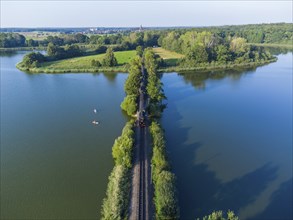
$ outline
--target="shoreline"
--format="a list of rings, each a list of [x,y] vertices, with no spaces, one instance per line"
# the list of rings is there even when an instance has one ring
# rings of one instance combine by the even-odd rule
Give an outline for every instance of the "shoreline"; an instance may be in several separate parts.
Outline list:
[[[176,66],[172,67],[160,68],[159,67],[158,72],[162,73],[163,72],[172,72],[191,71],[203,71],[222,70],[229,70],[241,67],[245,68],[248,67],[257,67],[262,66],[267,64],[272,63],[277,61],[277,57],[275,57],[272,59],[260,62],[253,62],[237,64],[227,64],[211,66],[199,67],[184,67]]]
[[[260,47],[264,47],[277,48],[282,48],[293,49],[293,41],[292,44],[284,44],[268,43],[248,43],[248,45],[252,45]]]
[[[218,70],[233,69],[241,67],[256,67],[271,63],[277,61],[277,56],[272,59],[260,62],[253,62],[237,64],[228,64],[218,65],[210,66],[212,65],[201,67],[182,67],[178,66],[170,67],[158,68],[158,72],[162,73],[187,71],[203,71]],[[45,68],[47,69],[41,68],[29,68],[21,67],[20,62],[16,64],[16,67],[20,70],[24,72],[33,73],[46,73],[50,74],[59,73],[90,73],[111,72],[115,72],[113,73],[122,72],[128,72],[128,70],[127,66],[122,66],[107,68],[97,68],[75,69],[53,69]]]
[[[37,51],[46,50],[47,47],[13,47],[9,48],[0,48],[0,52],[4,52],[17,51]]]

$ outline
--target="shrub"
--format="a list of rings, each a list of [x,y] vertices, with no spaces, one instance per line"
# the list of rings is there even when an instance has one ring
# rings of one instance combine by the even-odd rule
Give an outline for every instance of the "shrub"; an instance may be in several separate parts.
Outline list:
[[[92,59],[94,60],[91,61],[91,66],[94,67],[101,67],[101,63],[97,60]]]
[[[36,53],[37,52],[32,52],[30,53],[25,55],[22,61],[21,65],[24,67],[30,68],[33,67],[38,67],[40,63],[45,61],[45,56],[38,52]]]
[[[152,122],[150,127],[150,131],[152,138],[153,144],[153,148],[151,164],[152,170],[152,180],[154,184],[154,200],[156,211],[156,219],[179,219],[179,211],[177,197],[177,192],[175,184],[175,179],[176,179],[174,174],[170,172],[170,168],[165,151],[166,151],[165,146],[164,132],[160,125],[156,122]]]
[[[112,154],[115,161],[115,165],[110,175],[108,184],[107,188],[106,197],[103,201],[102,210],[101,209],[102,219],[106,220],[119,219],[127,219],[128,211],[129,200],[130,190],[130,186],[132,159],[132,152],[134,143],[134,139],[133,122],[131,121],[126,123],[126,124],[122,131],[122,135],[116,139],[112,149]]]
[[[227,218],[226,219],[223,215],[223,212],[221,211],[215,211],[211,214],[207,216],[203,217],[203,219],[201,220],[239,220],[239,218],[235,215],[233,211],[228,210],[227,214]],[[199,220],[201,219],[196,219]]]
[[[103,201],[102,210],[102,219],[108,220],[117,219],[126,219],[128,214],[128,209],[129,199],[128,199],[130,191],[130,170],[121,165],[118,165],[114,167],[112,172],[109,178],[109,182],[107,188],[106,197]]]
[[[106,67],[110,67],[117,66],[118,62],[117,64],[117,59],[116,59],[112,48],[110,46],[107,50],[105,55],[102,61],[102,65]]]
[[[162,171],[158,177],[155,187],[155,193],[154,191],[156,212],[157,219],[179,219],[179,211],[177,202],[177,198],[175,184],[175,175],[169,171]]]
[[[137,112],[137,96],[135,95],[127,95],[124,99],[122,103],[121,104],[121,108],[125,111],[126,111],[128,115],[132,116],[133,115]]]

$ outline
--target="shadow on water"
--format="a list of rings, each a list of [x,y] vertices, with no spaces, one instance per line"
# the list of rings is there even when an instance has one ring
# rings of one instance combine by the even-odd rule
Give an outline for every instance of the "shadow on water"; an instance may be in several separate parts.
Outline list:
[[[12,57],[16,55],[17,53],[17,51],[0,51],[0,57]]]
[[[183,72],[182,72],[178,74],[184,78],[185,83],[191,83],[194,88],[204,90],[206,87],[206,83],[204,83],[208,80],[222,80],[229,77],[231,79],[237,81],[241,79],[241,77],[245,76],[245,75],[254,73],[256,70],[255,66],[250,68],[241,68],[230,70],[221,70],[211,71]]]
[[[286,53],[293,52],[293,48],[289,48],[275,47],[265,47],[265,49],[271,53],[273,55],[288,54]]]
[[[270,201],[271,201],[269,205],[263,212],[252,218],[249,220],[258,219],[268,220],[271,219],[281,219],[285,220],[288,219],[293,219],[292,206],[293,208],[292,195],[292,183],[293,179],[292,178],[288,180],[281,184],[280,188],[275,192],[271,195]]]
[[[215,210],[221,210],[225,211],[229,209],[234,211],[237,214],[241,208],[243,208],[255,201],[256,199],[277,176],[278,168],[269,163],[252,171],[241,177],[228,182],[223,183],[216,177],[214,172],[210,171],[205,163],[195,164],[195,160],[198,149],[201,148],[203,143],[198,142],[188,143],[188,134],[191,127],[182,127],[180,123],[182,117],[176,107],[172,100],[168,100],[168,110],[163,114],[169,114],[173,117],[166,117],[162,119],[166,133],[167,147],[174,171],[177,177],[177,183],[179,194],[179,200],[181,215],[181,219],[187,220],[205,216]],[[167,120],[167,118],[172,118],[172,120]]]
[[[103,73],[104,77],[107,78],[108,81],[111,82],[115,82],[116,79],[118,74],[116,73]]]

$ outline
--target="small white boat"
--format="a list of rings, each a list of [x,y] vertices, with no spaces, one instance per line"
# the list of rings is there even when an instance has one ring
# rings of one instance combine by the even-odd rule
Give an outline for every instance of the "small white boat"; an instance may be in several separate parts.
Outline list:
[[[93,120],[95,121],[92,121],[93,124],[98,125],[99,123],[100,122]]]
[[[95,109],[93,110],[95,114],[97,113],[97,109]]]

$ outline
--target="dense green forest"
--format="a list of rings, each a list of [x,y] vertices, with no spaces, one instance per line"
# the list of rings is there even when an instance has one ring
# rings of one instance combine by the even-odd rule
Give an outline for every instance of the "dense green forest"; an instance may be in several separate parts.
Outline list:
[[[185,55],[185,58],[182,59],[180,63],[181,66],[192,66],[214,62],[220,64],[233,63],[237,64],[247,62],[256,62],[268,60],[272,58],[270,53],[266,51],[261,47],[257,47],[252,45],[248,45],[246,39],[239,37],[224,37],[220,35],[205,31],[201,32],[191,31],[185,32],[184,34],[178,33],[176,31],[172,31],[163,36],[160,38],[162,47],[166,49],[180,53]]]
[[[113,51],[120,51],[133,50],[136,48],[140,48],[136,53],[141,57],[144,48],[161,46],[161,48],[171,52],[176,52],[182,57],[171,60],[161,59],[158,55],[156,58],[156,66],[166,71],[195,70],[202,70],[208,68],[230,68],[247,65],[252,66],[262,65],[276,59],[265,48],[251,44],[265,43],[284,44],[292,45],[293,35],[292,28],[292,24],[279,23],[281,24],[269,24],[215,27],[180,29],[154,30],[150,30],[142,32],[135,32],[120,34],[91,35],[79,34],[61,34],[57,36],[49,36],[38,43],[34,43],[32,39],[26,40],[24,36],[14,33],[1,33],[1,44],[5,47],[13,47],[37,45],[47,46],[47,55],[43,55],[34,52],[25,56],[20,66],[22,69],[38,68],[40,63],[51,61],[83,56],[93,55],[106,53],[104,60],[92,60],[86,67],[86,69],[98,69],[102,67],[108,68],[118,66]],[[126,101],[129,103],[133,102],[134,97],[128,96]]]
[[[284,44],[292,45],[293,37],[293,30],[292,23],[275,23],[271,24],[260,24],[238,25],[229,26],[205,27],[182,29],[171,28],[166,30],[158,30],[157,28],[153,30],[147,30],[143,32],[127,32],[115,34],[84,34],[80,33],[68,34],[60,34],[52,36],[48,36],[44,39],[37,39],[39,40],[28,38],[28,39],[23,35],[16,33],[0,33],[0,48],[23,47],[28,46],[26,47],[48,46],[50,42],[57,46],[64,46],[67,44],[106,45],[121,45],[125,50],[134,49],[139,45],[145,47],[158,46],[162,45],[162,41],[171,31],[175,32],[175,35],[182,35],[189,31],[202,32],[209,32],[216,36],[226,39],[240,37],[246,39],[248,43]]]

